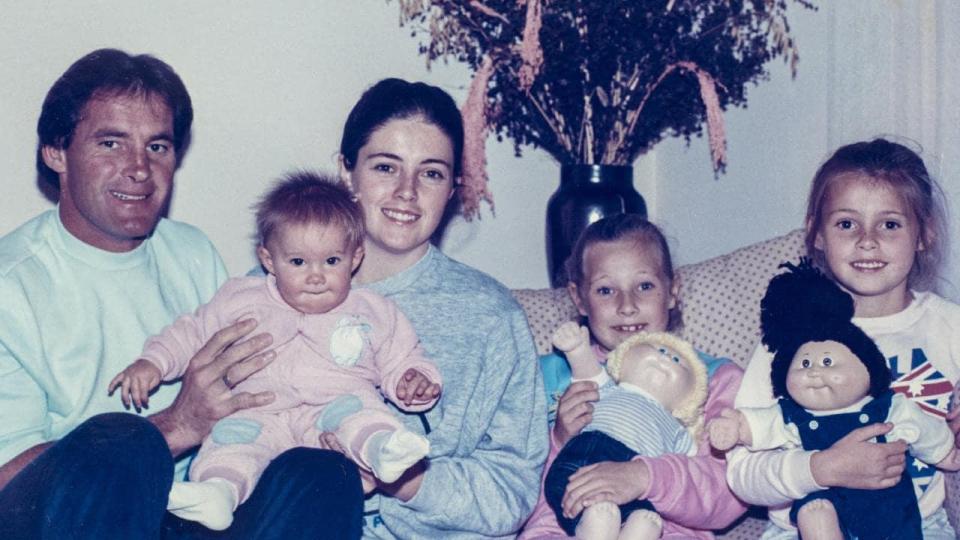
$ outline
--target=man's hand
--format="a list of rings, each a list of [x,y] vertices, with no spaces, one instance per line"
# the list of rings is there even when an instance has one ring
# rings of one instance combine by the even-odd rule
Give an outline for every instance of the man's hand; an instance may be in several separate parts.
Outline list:
[[[121,388],[120,396],[125,408],[129,409],[132,402],[138,412],[143,408],[147,408],[150,392],[159,385],[161,378],[160,370],[152,363],[146,359],[140,358],[112,379],[108,387],[108,395],[112,395],[116,388]]]
[[[397,397],[402,401],[403,405],[408,407],[412,404],[423,404],[431,402],[439,396],[441,389],[440,385],[434,382],[426,375],[414,368],[410,368],[403,375],[397,385],[396,390]]]
[[[622,505],[639,498],[647,491],[650,479],[648,466],[641,460],[623,462],[602,462],[582,467],[570,476],[562,502],[563,514],[571,519],[577,516],[587,507],[600,502],[612,502],[618,505]]]
[[[599,393],[596,383],[589,381],[579,381],[571,384],[560,398],[558,403],[556,420],[553,430],[554,439],[559,446],[563,446],[573,437],[580,433],[585,426],[591,422],[594,407],[593,403],[599,399]]]
[[[259,334],[245,340],[240,341],[257,327],[256,321],[247,319],[221,329],[193,356],[183,377],[180,392],[170,407],[150,417],[166,439],[173,455],[177,455],[199,444],[217,421],[238,410],[265,405],[276,399],[272,392],[251,393],[247,392],[232,393],[233,387],[264,367],[276,357],[274,351],[263,351],[273,342],[270,334]]]
[[[907,448],[907,443],[900,441],[881,443],[870,442],[876,437],[890,432],[893,428],[892,423],[877,423],[853,430],[826,450],[814,453],[811,459],[811,471],[817,484],[826,487],[840,487],[875,490],[891,487],[898,482],[905,466],[905,455]]]

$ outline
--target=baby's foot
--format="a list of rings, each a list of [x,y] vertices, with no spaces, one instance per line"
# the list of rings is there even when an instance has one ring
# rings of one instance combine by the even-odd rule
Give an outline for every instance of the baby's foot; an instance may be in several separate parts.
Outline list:
[[[367,447],[367,461],[376,477],[386,483],[395,482],[410,467],[428,454],[430,448],[428,439],[405,429],[399,429],[391,432],[385,431],[372,435]]]
[[[212,530],[224,530],[231,525],[233,518],[233,512],[238,504],[238,495],[235,487],[225,480],[218,478],[214,478],[198,482],[174,482],[169,494],[167,510],[181,519],[198,522]]]

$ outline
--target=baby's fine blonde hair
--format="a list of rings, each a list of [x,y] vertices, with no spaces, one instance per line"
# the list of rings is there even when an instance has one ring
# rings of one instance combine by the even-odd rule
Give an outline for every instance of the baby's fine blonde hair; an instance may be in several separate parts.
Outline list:
[[[696,351],[690,343],[673,334],[665,332],[640,332],[629,337],[625,340],[610,353],[607,360],[606,368],[611,378],[619,384],[622,364],[627,352],[636,346],[646,344],[658,347],[668,347],[686,360],[694,377],[694,386],[685,400],[672,411],[672,415],[683,425],[687,428],[696,441],[702,430],[704,419],[704,405],[706,400],[708,387],[707,370]]]

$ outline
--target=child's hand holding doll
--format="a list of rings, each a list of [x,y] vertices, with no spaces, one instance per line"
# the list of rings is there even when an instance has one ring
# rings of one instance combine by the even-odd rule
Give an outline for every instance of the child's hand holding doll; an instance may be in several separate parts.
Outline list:
[[[581,538],[659,538],[663,525],[662,519],[649,502],[635,500],[637,495],[628,489],[612,492],[607,489],[608,481],[588,474],[597,464],[630,462],[637,456],[657,457],[666,454],[690,454],[696,451],[696,439],[703,422],[703,406],[707,393],[707,369],[692,346],[674,335],[663,332],[634,334],[617,346],[608,356],[606,373],[598,362],[590,346],[588,330],[574,323],[564,323],[553,335],[554,345],[566,352],[574,379],[595,378],[600,384],[601,393],[590,425],[561,449],[545,476],[545,497],[565,532]]]
[[[788,271],[773,278],[761,303],[761,324],[763,343],[775,356],[771,366],[772,389],[779,402],[771,407],[729,410],[708,425],[711,445],[722,451],[740,443],[755,451],[800,446],[807,450],[828,450],[852,432],[869,425],[886,423],[893,428],[877,438],[879,443],[903,439],[913,457],[943,469],[960,471],[960,454],[954,444],[954,436],[945,422],[923,412],[918,405],[902,394],[896,394],[890,389],[891,375],[886,359],[872,339],[852,322],[854,306],[852,297],[804,259],[799,266],[786,264]],[[877,489],[830,488],[814,492],[794,502],[789,516],[805,539],[840,537],[922,539],[921,520],[912,480],[906,471],[893,486]]]

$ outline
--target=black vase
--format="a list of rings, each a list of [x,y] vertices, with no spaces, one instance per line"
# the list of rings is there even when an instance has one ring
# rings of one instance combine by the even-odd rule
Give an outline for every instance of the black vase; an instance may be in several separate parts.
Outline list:
[[[599,165],[562,165],[560,186],[549,199],[547,207],[546,240],[549,277],[553,287],[565,286],[564,264],[570,253],[573,244],[588,225],[604,217],[620,213],[636,213],[646,216],[646,206],[642,197],[633,186],[633,168],[629,166]]]

